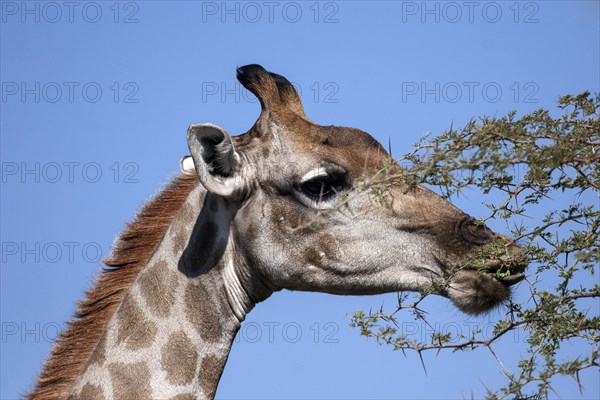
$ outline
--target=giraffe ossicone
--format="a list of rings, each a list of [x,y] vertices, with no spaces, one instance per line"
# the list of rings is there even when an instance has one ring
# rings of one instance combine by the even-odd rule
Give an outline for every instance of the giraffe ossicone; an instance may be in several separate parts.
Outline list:
[[[246,314],[258,303],[281,289],[364,295],[404,290],[432,292],[449,298],[461,311],[477,315],[499,305],[510,296],[510,286],[524,278],[519,248],[508,239],[491,231],[430,190],[396,180],[386,181],[382,171],[400,171],[380,144],[368,134],[355,128],[319,125],[305,116],[300,98],[290,81],[255,64],[238,68],[237,79],[261,101],[261,115],[247,133],[232,137],[222,128],[212,124],[192,124],[187,131],[190,156],[180,159],[181,175],[143,207],[137,218],[126,227],[103,271],[76,311],[76,318],[58,340],[29,398],[60,399],[157,398],[172,399],[213,398],[234,338]],[[488,259],[479,270],[464,262],[486,246],[503,245],[502,263]],[[509,264],[511,275],[503,278],[493,272],[501,265]],[[386,190],[365,191],[365,182]]]

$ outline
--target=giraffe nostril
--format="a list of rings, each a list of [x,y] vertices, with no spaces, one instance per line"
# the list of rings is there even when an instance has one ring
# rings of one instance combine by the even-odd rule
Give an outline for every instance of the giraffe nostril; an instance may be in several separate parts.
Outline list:
[[[470,217],[466,217],[459,222],[457,226],[457,230],[460,236],[467,241],[472,243],[479,244],[485,244],[489,243],[494,240],[496,236],[485,224]]]
[[[509,245],[509,248],[515,247],[515,248],[519,249],[519,247],[513,240],[506,236],[501,234],[496,234],[496,238],[497,238],[501,240],[506,244]]]
[[[501,241],[505,243],[508,254],[514,259],[518,259],[523,257],[524,253],[520,246],[513,240],[510,238],[506,236],[500,234],[496,234],[496,239],[500,239]]]

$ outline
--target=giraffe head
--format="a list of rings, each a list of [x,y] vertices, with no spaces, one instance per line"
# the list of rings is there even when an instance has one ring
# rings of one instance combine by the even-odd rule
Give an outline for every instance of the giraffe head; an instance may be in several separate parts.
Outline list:
[[[227,279],[235,282],[231,297],[248,296],[254,302],[262,299],[255,292],[283,289],[317,291],[338,294],[372,294],[404,290],[433,292],[447,297],[462,311],[475,314],[491,309],[509,297],[509,287],[523,279],[520,251],[509,239],[495,233],[425,187],[380,179],[383,171],[394,171],[393,160],[374,138],[359,129],[318,125],[305,116],[300,98],[288,80],[257,65],[249,65],[237,69],[238,80],[259,99],[262,109],[259,118],[247,133],[232,138],[223,128],[210,124],[194,124],[188,128],[188,142],[192,157],[182,160],[182,169],[191,173],[195,170],[202,184],[221,207],[214,206],[210,213],[222,229],[216,229],[215,252],[226,247],[235,249]],[[495,247],[497,256],[481,259],[482,249]],[[507,268],[504,274],[497,274],[498,268]],[[373,185],[370,190],[361,190],[366,185]]]

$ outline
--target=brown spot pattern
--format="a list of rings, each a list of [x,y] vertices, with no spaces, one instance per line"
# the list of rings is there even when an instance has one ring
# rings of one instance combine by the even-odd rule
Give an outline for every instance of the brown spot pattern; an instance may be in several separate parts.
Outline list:
[[[82,389],[77,395],[71,393],[67,398],[67,400],[79,400],[77,399],[86,400],[104,400],[105,398],[104,394],[101,388],[97,386],[91,384],[87,382]]]
[[[196,400],[197,398],[197,396],[191,393],[181,393],[183,394],[179,394],[169,399],[170,400]]]
[[[183,385],[191,383],[195,375],[198,358],[196,348],[186,334],[182,330],[171,334],[167,342],[163,347],[161,351],[161,361],[163,370],[165,370],[167,375],[166,378],[169,383],[176,385]]]
[[[152,313],[159,317],[167,317],[175,300],[175,291],[177,283],[176,275],[170,272],[164,259],[160,259],[148,268],[141,276],[139,282],[141,293]]]
[[[82,389],[79,397],[82,399],[90,399],[88,400],[97,399],[105,399],[102,389],[100,387],[87,383],[86,383]]]
[[[25,397],[29,399],[61,400],[65,398],[90,357],[91,352],[102,334],[106,325],[124,298],[131,284],[155,251],[177,213],[192,192],[199,185],[197,175],[180,175],[170,182],[165,189],[144,205],[134,220],[128,224],[117,240],[110,258],[104,261],[109,268],[104,269],[97,277],[94,284],[77,307],[74,320],[70,322],[68,328],[61,333],[33,388]]]
[[[146,399],[151,398],[152,392],[150,384],[150,372],[145,363],[123,364],[125,363],[115,363],[108,366],[112,382],[113,392],[112,397],[116,399]]]
[[[101,365],[105,362],[106,340],[106,333],[103,333],[100,338],[89,360],[88,365],[97,364]]]
[[[149,347],[154,341],[157,331],[156,325],[152,322],[146,319],[141,308],[136,303],[132,296],[126,296],[119,311],[117,316],[118,324],[118,328],[117,345],[126,342],[127,349],[137,350]]]
[[[214,303],[211,299],[210,295],[203,285],[198,285],[190,284],[186,289],[185,298],[186,314],[189,320],[198,332],[203,340],[213,343],[219,340],[223,334],[218,312]]]
[[[217,386],[225,365],[226,357],[214,355],[211,354],[204,357],[201,364],[199,380],[200,385],[207,398],[214,398]]]

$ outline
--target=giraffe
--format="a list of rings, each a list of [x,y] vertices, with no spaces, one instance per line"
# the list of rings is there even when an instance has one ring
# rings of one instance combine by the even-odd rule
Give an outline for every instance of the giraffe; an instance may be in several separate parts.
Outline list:
[[[256,64],[237,68],[237,79],[260,100],[261,114],[247,133],[232,137],[221,127],[207,123],[190,125],[186,134],[191,155],[180,160],[182,173],[149,202],[121,234],[106,267],[78,307],[73,320],[59,338],[28,399],[65,399],[151,398],[178,399],[213,398],[235,336],[248,312],[257,304],[281,289],[364,295],[398,291],[430,291],[448,298],[463,312],[477,314],[488,311],[510,297],[510,287],[524,278],[519,248],[507,238],[493,232],[424,186],[395,183],[388,186],[388,203],[376,201],[370,193],[355,188],[361,179],[372,179],[392,162],[391,157],[372,136],[355,128],[317,125],[304,114],[300,97],[287,79]],[[494,274],[500,260],[485,260],[489,269],[453,268],[483,246],[500,241],[506,247],[502,262],[511,264],[510,275],[501,279]],[[444,278],[446,285],[433,284]]]

